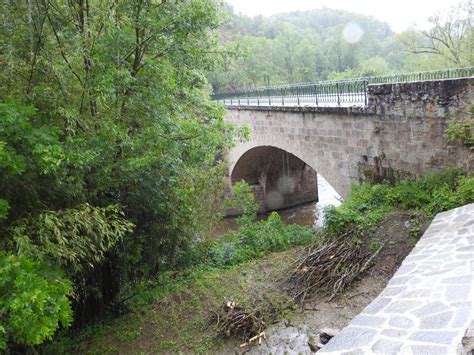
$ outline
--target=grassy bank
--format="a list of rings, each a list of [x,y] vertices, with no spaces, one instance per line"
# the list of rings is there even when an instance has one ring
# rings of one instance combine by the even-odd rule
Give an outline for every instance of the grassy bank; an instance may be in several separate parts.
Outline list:
[[[223,346],[226,337],[219,334],[215,316],[227,301],[234,301],[244,307],[255,307],[256,303],[270,305],[273,313],[269,319],[277,320],[291,313],[295,305],[294,300],[283,290],[279,281],[286,277],[294,262],[306,252],[301,246],[309,244],[317,247],[321,241],[345,238],[377,250],[383,242],[384,249],[379,256],[385,260],[391,257],[391,248],[398,254],[401,246],[406,254],[422,233],[427,221],[437,213],[474,201],[474,178],[457,169],[450,169],[445,171],[427,175],[415,180],[404,180],[393,185],[383,184],[365,184],[353,187],[348,197],[340,207],[328,208],[326,212],[326,227],[316,236],[310,229],[293,225],[285,225],[275,212],[265,221],[243,223],[238,231],[230,233],[219,241],[198,243],[190,254],[183,256],[182,269],[162,273],[154,280],[138,285],[122,294],[119,300],[121,307],[127,310],[127,315],[87,328],[79,336],[68,334],[46,348],[46,353],[131,353],[182,352],[204,353],[218,350]],[[393,239],[384,232],[392,230],[398,237]],[[409,240],[400,238],[401,232],[408,233]],[[392,263],[395,269],[401,260],[397,260]],[[234,339],[235,345],[240,344],[240,339]],[[395,228],[391,228],[391,217]],[[395,220],[396,215],[404,217]]]

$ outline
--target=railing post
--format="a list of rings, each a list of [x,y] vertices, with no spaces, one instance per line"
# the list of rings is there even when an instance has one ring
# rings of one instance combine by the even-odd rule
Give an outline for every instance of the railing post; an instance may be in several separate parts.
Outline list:
[[[339,89],[339,85],[340,84],[336,83],[336,87],[337,101],[338,106],[340,106],[340,100]]]
[[[368,104],[368,83],[365,79],[364,82],[364,101],[366,107]]]
[[[268,98],[269,106],[271,106],[271,100],[270,93],[270,89],[271,88],[267,87],[267,94]]]
[[[298,106],[300,106],[300,102],[299,91],[299,86],[296,86],[297,103]]]
[[[233,105],[233,100],[231,96],[231,105]]]
[[[316,106],[319,106],[318,99],[318,85],[315,85],[314,88],[315,96],[315,100]]]
[[[247,106],[251,105],[249,103],[249,95],[248,91],[246,91],[247,105]]]

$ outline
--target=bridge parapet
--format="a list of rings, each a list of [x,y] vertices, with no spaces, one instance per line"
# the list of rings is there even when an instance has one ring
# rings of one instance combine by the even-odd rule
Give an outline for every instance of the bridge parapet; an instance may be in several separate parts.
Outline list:
[[[391,84],[409,82],[423,82],[474,77],[474,67],[455,68],[433,71],[397,74],[341,80],[324,81],[309,83],[292,84],[271,86],[246,89],[230,92],[213,94],[213,100],[231,106],[264,106],[269,107],[273,106],[284,107],[306,106],[321,107],[336,107],[368,106],[370,98],[370,85]]]
[[[465,78],[399,83],[368,85],[368,107],[374,109],[375,114],[386,116],[392,115],[409,119],[412,118],[423,118],[446,117],[453,114],[466,116],[471,114],[470,110],[465,108],[474,103],[474,77]]]

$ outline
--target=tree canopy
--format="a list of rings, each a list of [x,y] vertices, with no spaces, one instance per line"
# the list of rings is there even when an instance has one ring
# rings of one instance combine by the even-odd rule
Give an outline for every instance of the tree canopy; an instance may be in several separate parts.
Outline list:
[[[217,92],[265,85],[360,77],[392,73],[474,65],[474,58],[472,18],[473,9],[472,0],[465,0],[445,14],[437,14],[430,19],[431,29],[422,31],[412,28],[398,34],[392,31],[388,24],[371,17],[339,10],[325,8],[316,10],[280,14],[267,17],[258,16],[250,17],[234,13],[231,7],[227,6],[228,22],[220,29],[220,37],[231,53],[237,53],[237,59],[231,56],[224,59],[220,68],[211,72],[208,78]]]
[[[32,265],[28,259],[19,259],[19,267],[26,264],[40,286],[41,272],[50,267],[65,274],[74,288],[50,289],[53,293],[71,296],[76,325],[88,321],[105,308],[125,285],[137,279],[176,265],[180,257],[207,226],[209,205],[202,205],[202,197],[214,194],[222,183],[223,170],[218,158],[233,139],[234,130],[223,122],[223,109],[210,101],[208,87],[204,72],[212,69],[216,60],[216,29],[220,24],[219,2],[212,0],[31,0],[0,2],[0,194],[0,228],[5,258],[34,258],[38,264]],[[0,302],[1,334],[0,349],[6,345],[26,343],[8,331],[14,325],[8,323],[14,310]],[[40,334],[24,336],[37,344],[49,337],[59,322],[70,324],[68,313],[62,307],[56,320],[48,319],[49,329]],[[2,296],[13,291],[0,285]]]

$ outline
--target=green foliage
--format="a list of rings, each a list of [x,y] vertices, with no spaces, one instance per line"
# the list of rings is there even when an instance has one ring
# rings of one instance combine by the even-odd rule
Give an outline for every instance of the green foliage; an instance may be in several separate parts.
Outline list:
[[[466,178],[462,169],[456,168],[451,168],[443,171],[431,173],[422,176],[415,180],[404,180],[397,184],[389,193],[389,197],[390,204],[398,208],[407,209],[415,209],[420,210],[432,216],[438,213],[458,206],[464,203],[464,199],[459,196],[458,188],[461,182]]]
[[[229,20],[221,29],[227,50],[233,54],[238,53],[237,58],[233,55],[227,57],[218,69],[208,74],[209,80],[216,91],[228,90],[273,84],[303,82],[328,79],[340,72],[363,73],[370,75],[383,71],[395,63],[391,57],[396,55],[399,46],[393,41],[394,35],[388,25],[372,18],[339,10],[327,9],[275,15],[269,18],[261,17],[250,17],[235,14],[229,9]],[[344,28],[349,23],[357,23],[364,32],[362,39],[356,43],[348,43],[343,36]]]
[[[472,177],[463,177],[458,180],[458,184],[456,194],[457,199],[459,204],[463,205],[466,204],[474,202],[474,177],[470,176]]]
[[[0,199],[0,220],[5,219],[7,218],[9,209],[10,209],[10,205],[9,205],[8,201],[4,200],[5,199]]]
[[[299,245],[305,245],[314,240],[314,232],[309,228],[296,225],[286,225],[277,213],[273,211],[270,215],[267,220],[260,221],[242,226],[238,231],[231,233],[211,247],[208,251],[206,258],[208,264],[214,267],[222,267],[240,264],[246,261],[264,256],[272,252],[279,252],[284,251]]]
[[[17,256],[0,252],[0,313],[1,317],[0,330],[0,350],[5,350],[9,342],[14,342],[21,345],[34,345],[41,344],[44,340],[51,339],[56,330],[61,326],[66,327],[72,323],[72,310],[67,296],[71,294],[72,288],[70,281],[65,278],[63,274],[50,266],[51,265],[36,262],[29,258],[22,256]]]
[[[326,209],[325,214],[325,224],[327,232],[331,235],[337,235],[350,234],[354,237],[359,237],[361,233],[368,229],[373,228],[390,209],[390,207],[387,202],[387,194],[391,188],[387,185],[383,184],[370,185],[372,184],[363,184],[358,186],[353,186],[347,198],[341,206],[337,207],[331,206]]]
[[[300,245],[305,245],[315,239],[314,232],[311,228],[294,225],[288,225],[284,223],[278,213],[274,212],[269,215],[267,219],[243,225],[241,225],[237,231],[230,232],[222,238],[216,241],[205,241],[195,243],[191,251],[185,255],[183,255],[178,264],[183,268],[197,267],[206,268],[221,268],[240,264],[247,261],[264,256],[270,253],[285,251]]]
[[[421,223],[420,219],[414,218],[410,220],[411,225],[410,230],[410,236],[414,239],[412,240],[416,241],[421,237],[422,233],[421,226],[422,228],[422,221]]]
[[[446,136],[450,141],[460,143],[474,149],[474,124],[469,121],[454,121],[449,123],[449,125],[445,132]]]
[[[338,207],[330,207],[326,210],[325,217],[326,233],[332,236],[366,239],[370,236],[373,229],[386,213],[394,209],[417,210],[431,217],[440,212],[454,208],[474,201],[474,185],[473,178],[466,176],[462,169],[453,168],[428,174],[413,180],[407,179],[398,182],[394,185],[382,184],[364,184],[357,186],[353,186],[346,200]]]
[[[224,122],[224,109],[210,101],[208,85],[203,73],[212,69],[219,58],[216,29],[220,24],[220,2],[213,0],[153,1],[131,0],[91,0],[87,2],[43,1],[0,2],[0,137],[0,233],[3,237],[1,247],[61,266],[74,283],[75,321],[78,326],[100,314],[123,287],[171,268],[210,227],[214,212],[218,216],[217,192],[222,185],[224,170],[219,159],[233,142],[236,130]]]
[[[57,211],[45,211],[35,218],[20,219],[13,228],[12,232],[14,247],[18,254],[27,256],[43,262],[56,263],[61,267],[73,273],[78,273],[87,269],[91,269],[102,262],[107,252],[111,250],[126,234],[132,232],[134,225],[123,218],[123,214],[118,206],[111,205],[105,208],[99,208],[84,204],[76,208]]]
[[[233,196],[230,198],[225,200],[225,207],[234,209],[243,213],[237,217],[237,223],[241,226],[249,225],[251,223],[255,221],[259,207],[258,203],[255,202],[255,197],[253,193],[253,187],[244,181],[243,180],[235,183],[232,189]]]

